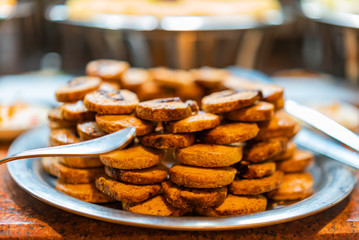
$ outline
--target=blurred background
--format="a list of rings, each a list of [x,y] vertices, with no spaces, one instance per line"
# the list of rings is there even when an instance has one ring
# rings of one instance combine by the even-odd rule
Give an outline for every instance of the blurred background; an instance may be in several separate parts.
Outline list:
[[[170,68],[187,70],[204,66],[223,68],[231,66],[259,71],[271,76],[272,80],[284,86],[289,96],[305,103],[314,99],[336,101],[330,108],[335,110],[344,104],[359,105],[359,0],[353,0],[131,0],[70,0],[66,1],[48,0],[0,0],[0,104],[6,100],[12,101],[20,96],[30,95],[27,99],[42,101],[48,101],[56,87],[68,80],[71,76],[84,74],[86,64],[91,60],[102,58],[115,59],[128,61],[132,67],[145,67],[166,66]],[[39,79],[42,87],[45,91],[38,91]]]

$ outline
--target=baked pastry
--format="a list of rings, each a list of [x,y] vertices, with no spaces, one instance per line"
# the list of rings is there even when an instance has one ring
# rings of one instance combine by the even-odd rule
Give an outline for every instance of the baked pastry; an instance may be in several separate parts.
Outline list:
[[[51,130],[49,141],[51,146],[56,146],[70,144],[77,143],[80,141],[76,134],[75,130],[71,129],[64,128],[60,129],[55,129]]]
[[[256,163],[261,162],[267,160],[276,155],[284,151],[287,143],[287,139],[285,138],[272,138],[265,141],[256,142],[247,144],[247,145],[244,152],[244,159],[252,163]]]
[[[67,120],[74,121],[94,120],[95,116],[95,113],[88,110],[84,105],[82,100],[81,100],[74,103],[66,103],[60,106],[62,113],[63,118]]]
[[[279,161],[284,160],[293,156],[296,150],[296,145],[293,141],[289,141],[286,145],[286,147],[284,151],[274,156],[269,160],[273,161]]]
[[[97,138],[102,136],[106,135],[106,131],[105,133],[102,129],[101,130],[95,121],[88,121],[86,122],[82,122],[77,124],[77,132],[80,137],[81,140],[84,141]]]
[[[262,101],[257,102],[251,106],[228,112],[225,115],[226,118],[232,121],[254,122],[269,120],[273,115],[274,113],[274,105],[270,103]]]
[[[142,135],[139,139],[141,143],[145,146],[162,149],[165,148],[182,148],[187,147],[195,143],[195,134],[193,133],[179,133],[175,134],[171,133],[164,133],[156,132],[143,136]]]
[[[86,69],[86,71],[87,75],[92,76],[98,77],[105,81],[120,81],[121,78],[125,71],[130,67],[128,63],[124,61],[113,60],[105,59],[100,59],[98,60],[91,61],[87,64]]]
[[[246,178],[250,179],[257,178],[261,178],[269,176],[273,174],[276,170],[276,164],[273,162],[264,162],[253,164],[247,161],[242,161],[236,165],[236,167],[241,178]]]
[[[296,151],[292,157],[285,160],[280,161],[276,162],[277,166],[277,169],[282,171],[286,173],[300,172],[305,170],[309,165],[313,163],[314,159],[314,155],[310,152],[303,150],[296,150]]]
[[[103,165],[98,156],[94,156],[96,157],[58,157],[59,161],[59,162],[68,167],[73,168],[91,168],[102,167]]]
[[[101,83],[101,79],[96,77],[91,77],[86,76],[82,77],[78,77],[71,80],[70,82],[63,86],[59,88],[56,92],[56,97],[59,102],[75,102],[83,99],[87,93],[94,91],[99,88]]]

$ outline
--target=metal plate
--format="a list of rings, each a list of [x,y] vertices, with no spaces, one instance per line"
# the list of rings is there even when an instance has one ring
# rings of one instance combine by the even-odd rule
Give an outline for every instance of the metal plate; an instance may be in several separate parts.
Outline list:
[[[314,184],[315,193],[310,197],[304,200],[291,204],[273,208],[264,212],[249,215],[225,217],[164,217],[136,214],[100,205],[87,203],[73,198],[57,191],[54,187],[55,179],[44,172],[41,166],[39,159],[30,159],[20,160],[8,163],[8,168],[11,175],[18,185],[35,197],[55,207],[80,215],[100,220],[127,225],[161,229],[190,230],[207,230],[205,231],[237,229],[264,226],[286,222],[308,216],[324,210],[336,204],[345,198],[352,190],[356,181],[356,170],[328,158],[317,156],[315,165],[310,170],[314,178],[315,186]],[[46,146],[48,138],[48,128],[39,128],[26,133],[20,136],[10,147],[9,154],[28,149]]]

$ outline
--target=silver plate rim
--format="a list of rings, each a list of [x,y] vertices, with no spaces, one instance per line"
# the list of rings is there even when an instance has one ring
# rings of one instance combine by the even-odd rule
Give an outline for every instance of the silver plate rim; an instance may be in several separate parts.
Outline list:
[[[38,170],[40,165],[39,159],[27,159],[11,162],[7,164],[11,176],[18,185],[32,196],[52,206],[81,216],[114,223],[132,226],[158,229],[173,230],[200,231],[208,231],[242,229],[267,226],[286,222],[312,215],[325,210],[333,206],[341,201],[350,194],[353,189],[356,182],[356,170],[328,158],[324,158],[319,162],[320,166],[319,169],[325,172],[326,178],[320,180],[321,188],[314,194],[310,197],[297,203],[278,209],[269,210],[251,215],[224,217],[165,217],[136,214],[99,205],[84,202],[58,192],[45,181]],[[32,148],[38,147],[36,141],[28,141],[32,139],[42,139],[42,146],[47,140],[48,132],[47,128],[42,127],[25,133],[14,141],[9,150],[9,154],[29,148],[29,143],[33,144]]]

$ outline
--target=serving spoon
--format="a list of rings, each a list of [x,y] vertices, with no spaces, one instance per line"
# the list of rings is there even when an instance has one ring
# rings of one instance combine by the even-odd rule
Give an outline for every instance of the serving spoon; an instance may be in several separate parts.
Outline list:
[[[129,144],[133,139],[135,135],[136,131],[135,127],[129,127],[124,129],[101,137],[94,139],[77,143],[59,146],[42,148],[28,150],[9,155],[6,157],[0,160],[0,165],[11,161],[20,159],[41,157],[62,156],[87,156],[100,155],[98,154],[109,152],[116,149],[123,148]]]

